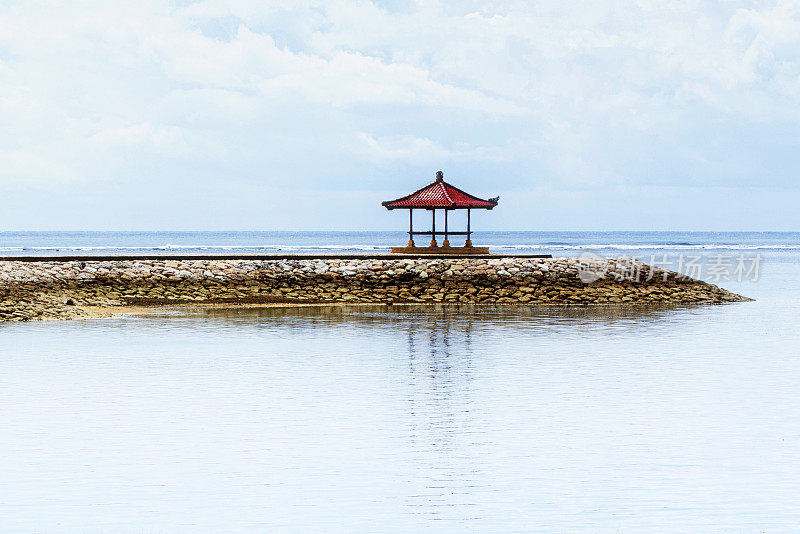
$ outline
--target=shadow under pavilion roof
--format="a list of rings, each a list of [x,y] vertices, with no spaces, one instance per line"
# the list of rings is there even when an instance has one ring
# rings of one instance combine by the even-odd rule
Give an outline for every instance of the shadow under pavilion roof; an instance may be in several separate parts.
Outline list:
[[[437,171],[436,180],[428,185],[408,195],[394,200],[382,202],[383,206],[390,210],[395,209],[490,209],[497,206],[499,197],[486,200],[471,195],[451,185],[444,181],[442,171]]]

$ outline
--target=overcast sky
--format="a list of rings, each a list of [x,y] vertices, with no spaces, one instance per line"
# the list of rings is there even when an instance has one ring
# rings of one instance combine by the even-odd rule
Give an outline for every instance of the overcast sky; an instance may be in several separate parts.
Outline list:
[[[481,229],[604,230],[800,230],[800,2],[677,1],[503,2],[235,0],[133,2],[4,0],[0,5],[0,229],[404,229],[407,217],[378,205],[427,184],[441,168],[449,182],[480,196],[501,195],[499,208],[475,218]]]

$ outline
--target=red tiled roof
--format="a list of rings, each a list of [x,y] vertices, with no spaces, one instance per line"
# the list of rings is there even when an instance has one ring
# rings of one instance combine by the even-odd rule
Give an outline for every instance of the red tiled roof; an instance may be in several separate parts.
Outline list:
[[[394,200],[382,202],[383,206],[389,209],[403,208],[407,209],[411,208],[464,209],[468,208],[481,209],[491,209],[498,204],[497,199],[485,200],[469,194],[443,181],[443,176],[440,170],[437,174],[436,181],[406,196]]]

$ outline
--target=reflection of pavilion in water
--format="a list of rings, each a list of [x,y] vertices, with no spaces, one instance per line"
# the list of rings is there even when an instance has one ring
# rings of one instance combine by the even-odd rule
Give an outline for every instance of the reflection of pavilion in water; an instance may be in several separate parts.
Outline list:
[[[242,322],[259,329],[275,329],[301,337],[321,329],[341,329],[343,335],[358,339],[379,336],[386,338],[371,346],[386,351],[377,356],[386,364],[381,370],[392,383],[394,405],[391,434],[398,443],[393,461],[408,465],[412,476],[399,482],[408,488],[403,503],[409,514],[421,514],[429,520],[459,520],[492,516],[492,510],[485,508],[480,496],[492,491],[502,482],[494,480],[487,459],[497,454],[497,422],[492,409],[503,399],[496,396],[495,366],[508,363],[496,354],[493,342],[498,337],[525,339],[535,354],[538,335],[547,339],[556,334],[561,342],[584,336],[587,326],[594,331],[623,333],[628,329],[640,335],[651,329],[675,328],[675,321],[658,319],[674,312],[674,308],[573,308],[401,305],[332,305],[334,306],[238,308],[221,309],[199,308],[192,312],[204,315],[204,324],[213,324],[215,319],[233,323]]]
[[[428,413],[435,416],[433,420],[426,421],[425,427],[434,434],[428,436],[433,440],[430,445],[447,446],[459,414],[469,413],[462,403],[468,403],[470,396],[470,374],[473,363],[473,349],[472,345],[473,323],[470,316],[460,315],[458,309],[442,308],[439,313],[406,322],[404,326],[408,356],[410,396],[409,401],[410,412],[412,416]]]
[[[444,308],[438,313],[404,323],[408,360],[408,449],[413,456],[413,461],[421,472],[419,478],[424,484],[419,487],[418,493],[408,496],[406,503],[413,512],[416,508],[428,510],[433,519],[461,519],[474,516],[480,503],[474,502],[474,487],[487,477],[478,471],[479,462],[467,461],[478,453],[482,433],[475,417],[476,401],[472,387],[472,375],[474,359],[473,334],[475,316],[471,314],[462,315],[458,309]]]

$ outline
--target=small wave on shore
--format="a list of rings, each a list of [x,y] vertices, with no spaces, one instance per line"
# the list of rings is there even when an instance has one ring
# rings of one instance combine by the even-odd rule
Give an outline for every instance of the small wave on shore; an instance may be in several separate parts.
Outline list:
[[[633,245],[623,244],[565,244],[561,245],[543,244],[489,244],[490,248],[503,249],[582,250],[650,250],[655,249],[678,250],[710,250],[714,249],[737,250],[795,250],[800,249],[800,244],[785,244],[781,245],[761,244],[757,245],[743,244],[654,244],[637,244]]]

